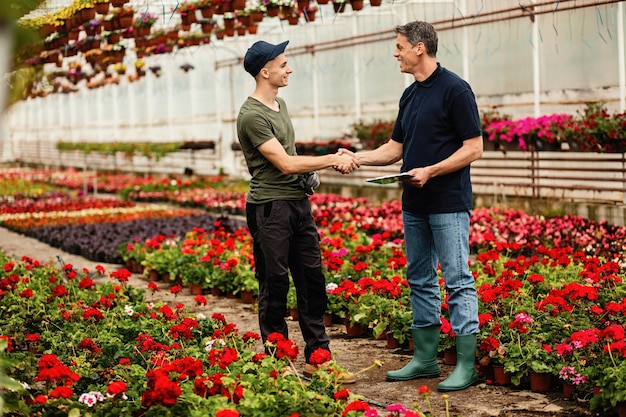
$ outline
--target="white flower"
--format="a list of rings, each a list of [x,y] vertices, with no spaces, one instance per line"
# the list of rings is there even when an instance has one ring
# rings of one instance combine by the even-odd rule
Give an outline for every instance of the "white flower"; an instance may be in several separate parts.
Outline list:
[[[132,306],[128,305],[125,305],[124,310],[129,316],[133,316],[134,315],[134,311]]]
[[[327,284],[326,287],[326,293],[332,293],[337,287],[338,289],[338,284],[334,283],[330,282],[332,283]]]
[[[81,394],[79,398],[79,402],[80,402],[89,406],[89,407],[93,407],[97,402],[102,401],[103,401],[105,397],[99,392],[97,391],[92,391],[90,392]]]
[[[218,342],[223,346],[227,345],[223,339],[212,339],[208,341],[207,341],[205,345],[205,349],[207,352],[213,349],[213,345],[217,342]]]

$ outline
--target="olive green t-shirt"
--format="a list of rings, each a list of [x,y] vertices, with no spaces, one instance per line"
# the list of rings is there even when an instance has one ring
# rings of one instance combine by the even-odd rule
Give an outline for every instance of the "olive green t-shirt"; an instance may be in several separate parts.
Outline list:
[[[276,200],[298,200],[306,197],[304,190],[299,184],[300,180],[298,175],[286,175],[282,173],[257,150],[258,146],[275,137],[281,144],[288,155],[296,155],[294,129],[290,119],[285,101],[281,98],[276,98],[279,105],[278,113],[252,97],[248,97],[240,109],[237,121],[237,134],[251,177],[250,188],[247,198],[248,203],[261,204]]]

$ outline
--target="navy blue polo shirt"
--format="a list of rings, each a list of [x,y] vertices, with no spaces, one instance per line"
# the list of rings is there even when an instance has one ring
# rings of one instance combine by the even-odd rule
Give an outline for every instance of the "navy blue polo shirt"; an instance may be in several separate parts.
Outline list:
[[[392,134],[392,139],[403,144],[403,161],[402,172],[434,164],[447,158],[461,147],[463,141],[482,135],[480,118],[474,95],[469,84],[455,74],[437,64],[437,69],[423,82],[415,82],[404,90],[399,103],[399,111]],[[448,213],[471,210],[473,204],[470,177],[470,165],[457,171],[430,179],[421,189],[404,183],[402,196],[403,210],[416,214]]]

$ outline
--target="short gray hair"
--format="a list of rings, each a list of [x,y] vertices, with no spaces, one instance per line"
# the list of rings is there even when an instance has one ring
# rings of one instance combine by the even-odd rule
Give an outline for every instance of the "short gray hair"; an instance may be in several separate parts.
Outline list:
[[[436,57],[438,45],[438,39],[437,32],[431,24],[423,21],[415,21],[402,25],[397,26],[393,29],[396,34],[400,34],[406,36],[409,43],[413,46],[417,45],[417,43],[422,42],[426,49],[428,56]]]

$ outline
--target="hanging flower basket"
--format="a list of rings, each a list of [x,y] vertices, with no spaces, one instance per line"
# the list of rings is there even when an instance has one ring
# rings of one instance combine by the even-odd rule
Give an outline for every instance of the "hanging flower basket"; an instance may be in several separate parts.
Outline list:
[[[290,14],[287,18],[289,25],[298,25],[299,21],[299,15],[295,14]]]
[[[206,21],[201,24],[201,29],[203,33],[210,34],[213,32],[214,25],[212,21]]]
[[[232,0],[232,4],[233,10],[244,10],[246,5],[246,0]]]
[[[363,9],[364,5],[364,0],[351,0],[350,2],[352,10],[355,11],[359,11]]]
[[[277,6],[272,5],[274,6],[267,6],[266,13],[268,17],[274,17],[278,16],[280,10],[280,6],[275,5]]]
[[[215,8],[213,5],[209,5],[199,9],[201,10],[201,14],[203,18],[208,19],[212,18],[215,12]]]
[[[344,13],[346,8],[346,3],[342,2],[333,2],[333,8],[335,13]]]
[[[83,22],[86,22],[90,20],[95,18],[95,16],[96,12],[95,7],[87,7],[83,9],[82,9],[80,13],[81,13],[81,17]]]
[[[252,22],[261,22],[263,19],[264,15],[262,11],[258,10],[254,11],[252,11],[250,15],[251,17]]]
[[[120,16],[119,20],[119,24],[121,28],[128,28],[132,26],[133,20],[133,15],[131,14],[129,15]]]
[[[235,27],[235,23],[234,18],[223,18],[224,26],[226,29],[234,28]]]
[[[238,16],[237,19],[242,26],[249,26],[252,22],[251,16],[249,15],[240,15],[242,16]]]
[[[94,5],[95,12],[102,15],[106,15],[109,11],[110,5],[107,0],[107,2],[103,2],[95,3]]]

